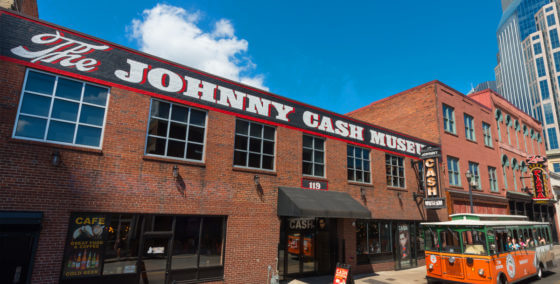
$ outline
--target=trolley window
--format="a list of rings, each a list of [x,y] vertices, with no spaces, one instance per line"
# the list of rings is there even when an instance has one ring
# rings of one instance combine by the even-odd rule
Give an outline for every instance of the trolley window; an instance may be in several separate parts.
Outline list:
[[[464,254],[483,255],[487,255],[486,246],[486,234],[482,231],[475,230],[473,229],[462,232],[462,238],[463,242]]]
[[[459,253],[461,252],[461,247],[459,237],[459,232],[453,230],[449,228],[446,228],[446,229],[440,232],[441,250],[442,252]]]

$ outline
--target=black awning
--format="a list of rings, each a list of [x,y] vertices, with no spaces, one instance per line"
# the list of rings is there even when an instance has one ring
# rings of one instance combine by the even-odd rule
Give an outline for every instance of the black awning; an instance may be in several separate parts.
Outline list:
[[[0,225],[24,224],[25,225],[36,225],[41,224],[43,216],[43,212],[22,212],[0,211]]]
[[[370,219],[371,215],[370,211],[353,198],[348,193],[331,191],[311,190],[299,188],[279,187],[278,196],[278,207],[277,212],[279,216],[304,217],[319,217],[342,218],[365,219]]]

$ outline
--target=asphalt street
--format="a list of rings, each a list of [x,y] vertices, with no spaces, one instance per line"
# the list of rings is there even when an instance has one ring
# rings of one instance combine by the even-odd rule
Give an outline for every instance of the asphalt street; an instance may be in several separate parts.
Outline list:
[[[560,266],[558,266],[544,273],[543,274],[543,279],[539,280],[535,278],[528,279],[519,283],[527,284],[529,283],[548,284],[559,284],[560,282]]]

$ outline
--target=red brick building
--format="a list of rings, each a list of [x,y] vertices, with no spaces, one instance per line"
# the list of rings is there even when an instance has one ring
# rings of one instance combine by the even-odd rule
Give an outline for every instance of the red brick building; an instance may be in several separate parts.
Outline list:
[[[490,90],[487,90],[471,94],[469,96],[493,111],[498,138],[494,137],[494,141],[497,146],[498,156],[500,160],[503,178],[500,186],[506,193],[509,203],[510,214],[527,215],[531,220],[544,221],[553,223],[553,236],[556,243],[558,240],[556,230],[558,226],[555,216],[554,199],[544,202],[533,202],[532,198],[534,189],[532,183],[531,175],[526,162],[528,157],[545,155],[545,145],[542,132],[542,125],[536,120],[520,110],[498,94]],[[550,178],[548,184],[550,188]]]
[[[381,126],[390,126],[397,130],[425,139],[441,146],[441,173],[447,199],[448,214],[470,212],[469,182],[465,174],[468,171],[473,173],[477,185],[472,188],[473,208],[475,213],[504,214],[519,214],[528,215],[531,219],[552,221],[555,213],[551,204],[535,204],[530,194],[532,187],[530,180],[524,180],[529,176],[525,161],[531,155],[544,155],[545,151],[540,123],[518,109],[494,92],[487,90],[466,96],[438,81],[432,81],[373,103],[348,114],[349,116]]]
[[[407,268],[423,263],[423,244],[418,231],[418,223],[427,220],[435,221],[448,218],[446,210],[425,210],[416,194],[421,194],[417,172],[413,166],[424,146],[439,147],[430,136],[424,140],[323,110],[57,26],[2,9],[0,13],[0,113],[0,224],[3,255],[9,256],[0,275],[0,282],[31,283],[137,283],[145,279],[154,284],[178,281],[224,283],[266,283],[268,275],[278,269],[281,278],[333,273],[336,261],[351,264],[354,272]],[[382,134],[385,140],[374,142],[373,134]]]

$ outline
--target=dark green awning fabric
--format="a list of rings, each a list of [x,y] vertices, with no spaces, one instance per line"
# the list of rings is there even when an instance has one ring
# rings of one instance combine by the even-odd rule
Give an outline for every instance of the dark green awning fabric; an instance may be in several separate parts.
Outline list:
[[[278,216],[303,217],[320,217],[341,218],[364,219],[371,219],[371,212],[348,194],[343,192],[314,190],[286,187],[279,187],[278,196],[278,208],[277,210]]]

